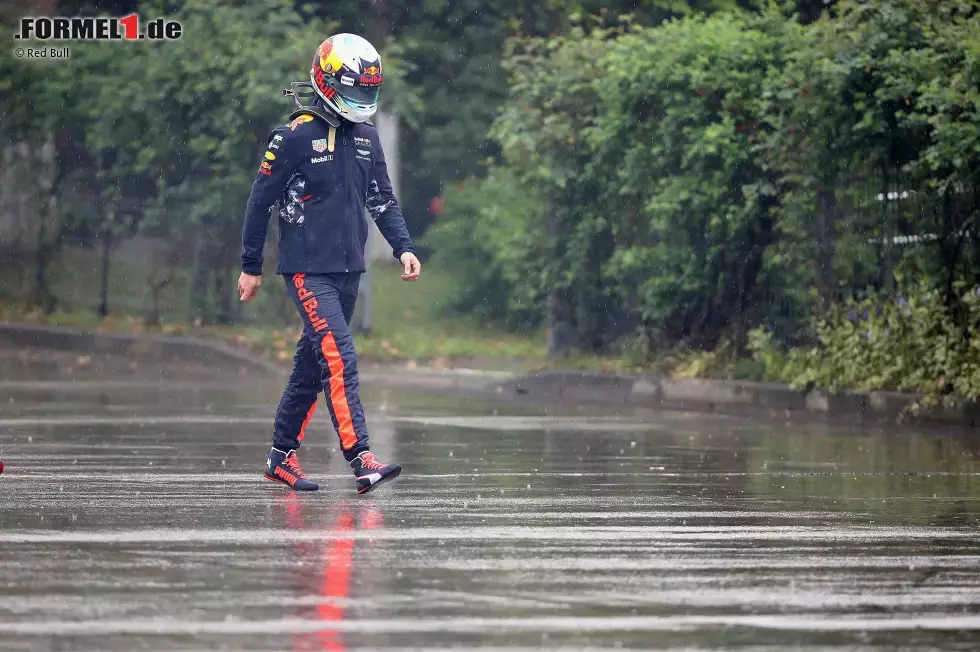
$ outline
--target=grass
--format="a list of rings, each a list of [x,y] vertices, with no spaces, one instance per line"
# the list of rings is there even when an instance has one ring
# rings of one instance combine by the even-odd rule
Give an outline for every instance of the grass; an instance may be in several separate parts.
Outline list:
[[[544,337],[540,332],[529,335],[508,333],[478,323],[472,319],[448,316],[446,308],[450,296],[451,276],[434,266],[427,266],[420,280],[412,284],[401,281],[397,265],[381,264],[372,269],[370,281],[372,328],[368,333],[356,328],[363,316],[366,294],[363,288],[355,318],[355,345],[360,359],[377,362],[432,366],[438,368],[467,366],[479,368],[523,370],[544,363],[546,356]],[[300,332],[298,322],[289,328],[261,326],[234,327],[234,332],[229,339],[237,344],[265,353],[268,357],[280,361],[289,361]],[[218,329],[214,334],[220,336],[224,329]],[[204,332],[216,327],[201,327]]]
[[[98,302],[98,267],[92,265],[92,251],[67,250],[51,275],[51,284],[60,308],[47,316],[39,311],[25,311],[21,304],[11,299],[14,279],[0,277],[0,320],[62,326],[102,332],[142,333],[150,331],[174,335],[186,335],[228,342],[255,352],[271,360],[289,363],[301,329],[299,319],[285,297],[281,280],[269,275],[259,297],[243,314],[251,323],[244,325],[195,325],[188,322],[184,298],[188,295],[186,273],[180,275],[163,296],[164,324],[158,329],[146,329],[139,316],[148,270],[134,261],[116,260],[110,270],[110,307],[115,309],[103,320],[94,312]],[[362,360],[413,365],[521,370],[543,366],[546,361],[544,333],[517,334],[505,332],[471,318],[450,316],[446,309],[452,285],[452,275],[435,265],[427,265],[419,281],[409,284],[400,279],[398,265],[386,262],[375,265],[370,276],[372,329],[369,333],[357,329],[365,304],[366,294],[363,287],[355,320],[355,343]]]
[[[520,372],[543,369],[560,369],[608,372],[642,372],[695,377],[741,377],[743,373],[734,373],[724,352],[679,351],[654,362],[644,362],[625,356],[574,355],[560,360],[547,359],[544,332],[509,333],[472,317],[451,316],[446,307],[452,295],[453,276],[436,263],[427,264],[419,281],[407,284],[400,279],[398,266],[391,260],[374,265],[369,281],[371,285],[372,330],[368,333],[358,328],[368,295],[363,286],[354,321],[355,342],[359,357],[364,361],[446,368],[466,367]],[[51,270],[50,283],[58,299],[58,310],[49,315],[27,310],[13,299],[22,283],[22,270],[0,265],[0,320],[70,327],[93,331],[185,335],[227,342],[273,361],[289,364],[301,329],[295,307],[285,294],[282,281],[269,273],[257,299],[243,307],[243,324],[224,326],[192,324],[187,307],[190,281],[188,270],[182,269],[161,297],[163,326],[147,330],[139,316],[146,289],[148,252],[128,248],[115,256],[110,271],[110,307],[114,309],[104,320],[97,317],[100,267],[92,262],[97,253],[79,248],[65,248]]]
[[[396,266],[380,265],[371,272],[372,328],[370,334],[360,333],[356,334],[356,344],[359,354],[368,358],[386,361],[404,360],[429,363],[437,367],[470,363],[485,368],[524,367],[545,360],[545,341],[542,333],[518,334],[505,332],[471,318],[448,316],[447,303],[451,295],[452,277],[435,265],[427,265],[419,282],[407,283],[401,280]]]

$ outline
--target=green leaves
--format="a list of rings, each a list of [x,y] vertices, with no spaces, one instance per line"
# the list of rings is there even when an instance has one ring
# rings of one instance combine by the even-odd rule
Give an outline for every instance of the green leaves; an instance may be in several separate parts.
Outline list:
[[[975,9],[966,0],[937,7],[926,0],[889,0],[877,3],[842,2],[834,12],[804,26],[778,10],[682,18],[649,27],[600,19],[592,30],[579,23],[554,37],[511,39],[503,64],[511,78],[511,91],[490,132],[502,151],[490,176],[513,175],[523,189],[541,199],[541,211],[525,215],[540,246],[523,250],[535,259],[515,263],[535,273],[501,281],[503,295],[523,291],[565,297],[574,313],[579,345],[588,348],[639,329],[645,341],[711,346],[730,335],[737,349],[746,343],[746,330],[761,323],[778,325],[781,338],[799,341],[803,318],[811,306],[889,279],[897,271],[927,275],[934,286],[951,288],[955,280],[979,282],[980,244],[967,227],[977,214],[980,119],[980,40]],[[902,233],[933,234],[925,244],[901,253],[880,243]],[[492,245],[484,253],[499,261],[505,248]],[[884,370],[874,382],[893,382]]]
[[[176,231],[196,223],[207,214],[213,226],[230,234],[237,229],[249,185],[265,134],[287,114],[291,106],[277,92],[286,80],[304,77],[307,59],[330,26],[300,18],[287,3],[279,0],[259,6],[186,0],[177,11],[167,12],[184,25],[185,38],[172,43],[79,44],[71,61],[72,96],[80,98],[76,118],[84,127],[85,148],[104,187],[118,188],[117,196],[133,198],[146,185],[181,206],[168,221]],[[157,10],[147,5],[144,13],[152,14]],[[120,56],[120,49],[127,49],[127,56]]]
[[[817,345],[783,352],[762,329],[752,334],[752,349],[756,360],[762,362],[768,378],[789,382],[798,387],[820,387],[835,391],[864,391],[885,390],[911,392],[920,396],[919,406],[928,407],[980,397],[980,353],[975,325],[965,333],[937,290],[918,283],[897,295],[878,293],[860,301],[851,300],[834,307],[815,323],[818,340]],[[980,299],[973,289],[958,296],[967,313],[967,323],[976,324],[980,318]]]
[[[279,91],[287,81],[306,78],[315,48],[334,25],[299,15],[286,0],[261,3],[218,2],[186,0],[159,6],[151,3],[140,7],[141,15],[166,15],[183,23],[183,38],[173,42],[81,43],[72,45],[72,58],[57,67],[19,65],[2,83],[11,88],[0,104],[0,126],[12,140],[42,143],[56,133],[64,145],[59,152],[65,173],[62,194],[67,199],[62,210],[75,234],[125,235],[141,229],[162,238],[175,250],[195,251],[197,292],[210,295],[208,281],[228,275],[237,256],[242,214],[268,131],[285,120],[293,105]]]
[[[513,328],[535,327],[540,319],[542,304],[541,287],[532,279],[539,274],[546,236],[543,222],[544,206],[542,198],[529,191],[509,169],[493,168],[486,179],[467,182],[447,189],[440,220],[426,235],[425,244],[433,247],[438,258],[454,271],[455,309],[463,313],[492,319]]]

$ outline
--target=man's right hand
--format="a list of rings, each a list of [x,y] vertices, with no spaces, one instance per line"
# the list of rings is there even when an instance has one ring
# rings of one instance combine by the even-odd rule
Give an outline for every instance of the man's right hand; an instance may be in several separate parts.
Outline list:
[[[239,279],[238,286],[241,301],[247,302],[253,299],[257,294],[262,282],[262,276],[255,276],[242,272]]]

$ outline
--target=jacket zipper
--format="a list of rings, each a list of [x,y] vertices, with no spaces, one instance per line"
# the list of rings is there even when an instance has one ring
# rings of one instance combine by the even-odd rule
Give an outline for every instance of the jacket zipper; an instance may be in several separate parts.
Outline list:
[[[344,260],[345,272],[349,272],[350,246],[350,240],[349,236],[350,226],[349,210],[350,204],[349,177],[349,156],[347,144],[348,131],[346,128],[341,131],[341,145],[344,160],[343,164],[344,210],[344,218],[346,227]]]
[[[345,209],[347,220],[347,237],[345,259],[345,272],[349,273],[351,264],[350,254],[353,250],[353,234],[355,225],[353,221],[352,213],[354,212],[351,197],[351,189],[354,179],[354,168],[352,160],[354,154],[352,145],[353,141],[353,128],[345,129],[345,139],[344,143],[345,153],[345,196],[346,200],[345,205]]]

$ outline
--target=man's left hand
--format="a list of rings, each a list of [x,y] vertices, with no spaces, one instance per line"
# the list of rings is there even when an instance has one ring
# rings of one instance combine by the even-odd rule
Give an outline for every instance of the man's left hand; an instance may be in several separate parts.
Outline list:
[[[415,254],[410,252],[405,252],[400,256],[400,261],[403,266],[403,271],[401,278],[406,281],[416,281],[419,277],[421,270],[421,264]]]

